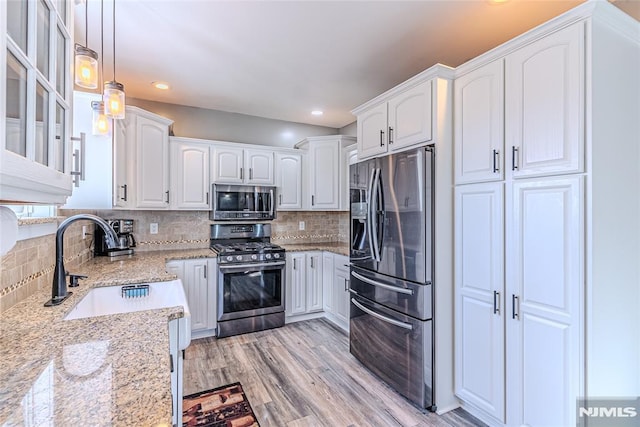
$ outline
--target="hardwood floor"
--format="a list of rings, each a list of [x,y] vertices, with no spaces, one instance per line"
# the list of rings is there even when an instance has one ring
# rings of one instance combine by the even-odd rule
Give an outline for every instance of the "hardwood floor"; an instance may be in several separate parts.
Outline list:
[[[332,427],[373,426],[477,426],[485,425],[459,408],[444,415],[420,411],[363,367],[349,352],[348,336],[325,319],[318,319],[289,324],[281,328],[220,339],[210,338],[194,340],[186,351],[184,366],[184,395],[240,381],[261,426],[266,427],[279,427],[328,426]]]

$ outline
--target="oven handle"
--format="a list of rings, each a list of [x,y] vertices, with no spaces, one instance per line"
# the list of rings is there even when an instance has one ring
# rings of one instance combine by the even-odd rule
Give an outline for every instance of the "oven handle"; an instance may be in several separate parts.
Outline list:
[[[353,298],[351,298],[351,302],[357,307],[361,310],[370,315],[380,320],[405,329],[412,330],[413,326],[409,324],[387,317],[377,313],[365,307],[359,303]]]
[[[411,289],[400,288],[400,287],[379,283],[371,279],[365,277],[352,270],[351,275],[356,278],[371,285],[383,288],[394,292],[401,293],[409,295],[413,295],[414,291]]]
[[[277,261],[279,262],[257,263],[242,264],[220,265],[217,267],[221,270],[244,268],[251,268],[272,267],[281,266],[285,265],[285,261]]]

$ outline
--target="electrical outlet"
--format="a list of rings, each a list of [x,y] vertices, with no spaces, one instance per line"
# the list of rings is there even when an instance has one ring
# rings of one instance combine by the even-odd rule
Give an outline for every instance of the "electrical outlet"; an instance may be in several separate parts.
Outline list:
[[[303,221],[299,221],[299,229],[300,231],[305,230],[305,222]]]
[[[150,223],[150,234],[158,234],[158,223]]]
[[[82,227],[82,239],[85,240],[87,235],[87,227],[88,226],[84,225]]]

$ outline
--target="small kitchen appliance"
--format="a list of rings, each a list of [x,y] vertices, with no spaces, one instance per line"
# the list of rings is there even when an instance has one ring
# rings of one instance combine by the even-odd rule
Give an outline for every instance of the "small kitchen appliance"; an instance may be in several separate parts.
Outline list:
[[[118,237],[118,248],[109,249],[106,244],[104,232],[101,228],[96,226],[94,230],[95,243],[94,256],[107,256],[111,257],[127,255],[132,255],[134,252],[133,248],[136,246],[136,241],[133,234],[134,220],[130,219],[108,219],[107,222],[114,230]]]
[[[217,221],[257,221],[272,220],[276,218],[275,201],[275,195],[276,187],[270,186],[230,185],[212,184],[212,193],[210,219]]]
[[[284,325],[285,315],[284,311],[285,285],[285,249],[270,242],[271,228],[270,224],[211,224],[211,232],[210,247],[217,255],[218,295],[217,312],[218,338],[279,327]]]

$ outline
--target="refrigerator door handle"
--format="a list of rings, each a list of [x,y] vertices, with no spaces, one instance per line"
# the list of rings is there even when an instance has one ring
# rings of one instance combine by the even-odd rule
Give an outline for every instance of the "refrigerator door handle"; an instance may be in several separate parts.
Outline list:
[[[372,310],[365,307],[361,304],[357,302],[354,298],[351,298],[351,302],[358,308],[364,312],[380,320],[385,322],[405,329],[412,330],[413,326],[410,324],[406,323],[387,317],[375,312]]]
[[[378,174],[376,184],[376,205],[380,205],[379,211],[376,207],[376,232],[380,232],[376,237],[377,257],[377,261],[380,262],[382,257],[382,249],[384,237],[384,225],[385,215],[384,194],[382,188],[382,180],[381,169],[378,169]]]
[[[411,289],[402,288],[395,286],[380,283],[368,278],[361,275],[354,271],[352,271],[351,274],[354,277],[366,283],[370,284],[374,286],[393,291],[394,292],[410,295],[414,295],[414,291]]]
[[[377,213],[376,209],[378,193],[376,192],[377,188],[378,176],[381,169],[375,168],[371,176],[369,190],[368,216],[367,221],[369,232],[371,253],[373,260],[378,262],[380,261],[379,252],[377,228],[378,228],[377,219]]]

